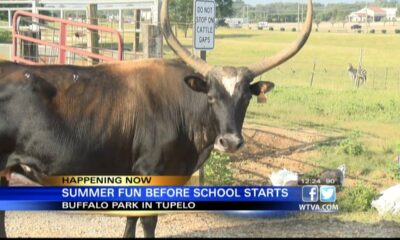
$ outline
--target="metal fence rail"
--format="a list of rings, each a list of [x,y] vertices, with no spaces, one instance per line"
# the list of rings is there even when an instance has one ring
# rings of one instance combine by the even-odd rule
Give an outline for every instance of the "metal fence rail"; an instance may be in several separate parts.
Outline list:
[[[13,42],[12,46],[12,57],[13,61],[29,64],[47,64],[51,63],[87,65],[81,61],[86,61],[88,65],[91,60],[98,62],[114,61],[123,59],[123,40],[121,35],[117,30],[102,26],[94,25],[41,15],[23,11],[17,11],[14,15],[13,21],[12,38]],[[96,37],[99,44],[93,45],[89,44]]]

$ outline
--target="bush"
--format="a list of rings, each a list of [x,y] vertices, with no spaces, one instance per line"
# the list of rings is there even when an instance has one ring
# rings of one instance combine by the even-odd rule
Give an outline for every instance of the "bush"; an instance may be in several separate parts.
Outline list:
[[[370,32],[371,34],[375,34],[375,29],[371,29]]]
[[[364,184],[358,181],[355,187],[346,187],[341,195],[342,197],[338,199],[338,203],[341,211],[351,212],[358,211],[368,211],[371,207],[371,203],[376,195],[377,195],[377,191],[372,187],[368,185]]]
[[[12,35],[10,31],[2,30],[0,28],[0,43],[11,43],[12,41]]]
[[[281,29],[280,27],[280,31],[283,31],[281,32],[285,31],[285,29],[283,26]]]
[[[230,162],[230,157],[226,155],[222,154],[218,152],[212,152],[211,155],[205,164],[204,168],[205,176],[205,180],[206,184],[211,185],[231,185],[232,183],[232,172],[229,168],[228,166]]]
[[[357,140],[359,136],[359,133],[355,132],[357,133],[354,133],[349,137],[341,142],[339,148],[346,154],[352,156],[359,156],[363,154],[366,150],[365,145],[360,142]]]
[[[351,156],[359,156],[363,154],[365,152],[365,148],[363,144],[355,140],[349,139],[345,139],[340,145],[341,148],[344,153]]]
[[[400,34],[400,29],[395,29],[395,33],[397,34]]]
[[[391,162],[391,164],[390,164],[388,169],[387,170],[387,171],[392,179],[399,180],[400,180],[400,171],[399,166],[397,160],[395,163]]]
[[[356,31],[360,34],[361,32],[362,34],[362,30],[361,30]]]
[[[274,28],[273,27],[269,27],[269,31],[274,31]]]
[[[382,34],[386,34],[387,32],[387,30],[385,29],[383,29],[381,30]]]
[[[292,28],[292,32],[296,32],[298,30],[296,28]]]
[[[317,33],[319,31],[317,27],[315,30]]]

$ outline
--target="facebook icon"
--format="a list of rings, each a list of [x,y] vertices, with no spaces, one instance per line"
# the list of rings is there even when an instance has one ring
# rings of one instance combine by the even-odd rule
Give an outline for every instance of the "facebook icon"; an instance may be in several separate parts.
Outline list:
[[[318,186],[303,186],[302,189],[302,198],[303,202],[318,202]]]

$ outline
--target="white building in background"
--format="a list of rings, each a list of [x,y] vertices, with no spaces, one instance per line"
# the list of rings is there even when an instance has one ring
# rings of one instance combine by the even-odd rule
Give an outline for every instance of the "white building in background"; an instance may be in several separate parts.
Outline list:
[[[387,16],[386,14],[386,19],[390,20],[390,21],[398,19],[397,18],[397,13],[398,9],[396,8],[383,8],[386,12]]]
[[[386,19],[390,21],[396,19],[397,12],[397,8],[381,8],[377,6],[370,6],[355,12],[353,12],[348,16],[349,22],[365,22],[367,18],[368,20],[369,21],[374,22],[378,22],[384,20],[382,19]]]
[[[243,27],[243,24],[248,24],[248,19],[246,18],[227,18],[226,17],[225,22],[230,28],[239,28]]]

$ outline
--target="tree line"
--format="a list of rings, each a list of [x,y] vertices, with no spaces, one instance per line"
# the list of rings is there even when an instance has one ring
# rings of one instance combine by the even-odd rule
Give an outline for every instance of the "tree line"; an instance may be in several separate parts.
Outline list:
[[[302,16],[305,17],[306,5],[304,4],[299,5],[298,3],[283,3],[281,2],[265,4],[259,4],[255,6],[251,6],[247,4],[242,0],[236,0],[233,5],[233,17],[244,18],[248,18],[250,22],[266,21],[271,22],[295,22],[303,20]],[[316,21],[336,22],[345,21],[346,17],[352,12],[359,10],[365,7],[365,1],[360,1],[355,3],[336,3],[328,4],[314,3],[314,17]],[[386,7],[399,8],[398,14],[400,13],[399,0],[376,0],[373,2],[368,4],[369,6],[374,5],[382,7]]]
[[[297,3],[284,3],[280,2],[265,4],[259,4],[255,6],[248,5],[242,0],[215,0],[216,4],[216,15],[220,25],[224,25],[224,19],[228,17],[245,18],[249,18],[250,22],[266,21],[271,22],[297,22],[298,20],[302,21],[305,16],[306,6],[305,4],[298,5]],[[325,21],[336,22],[345,21],[346,17],[351,13],[365,7],[365,2],[360,0],[359,2],[353,3],[344,3],[328,4],[314,3],[314,15],[315,21],[320,22]],[[177,27],[184,30],[186,36],[186,34],[192,23],[193,17],[193,0],[171,0],[170,5],[170,14],[171,22],[177,23]],[[368,5],[376,5],[382,7],[399,7],[400,0],[374,0],[374,2]],[[0,3],[0,7],[21,7],[24,5],[6,5]],[[0,19],[7,19],[7,12],[0,12]],[[400,7],[398,13],[400,15]]]

